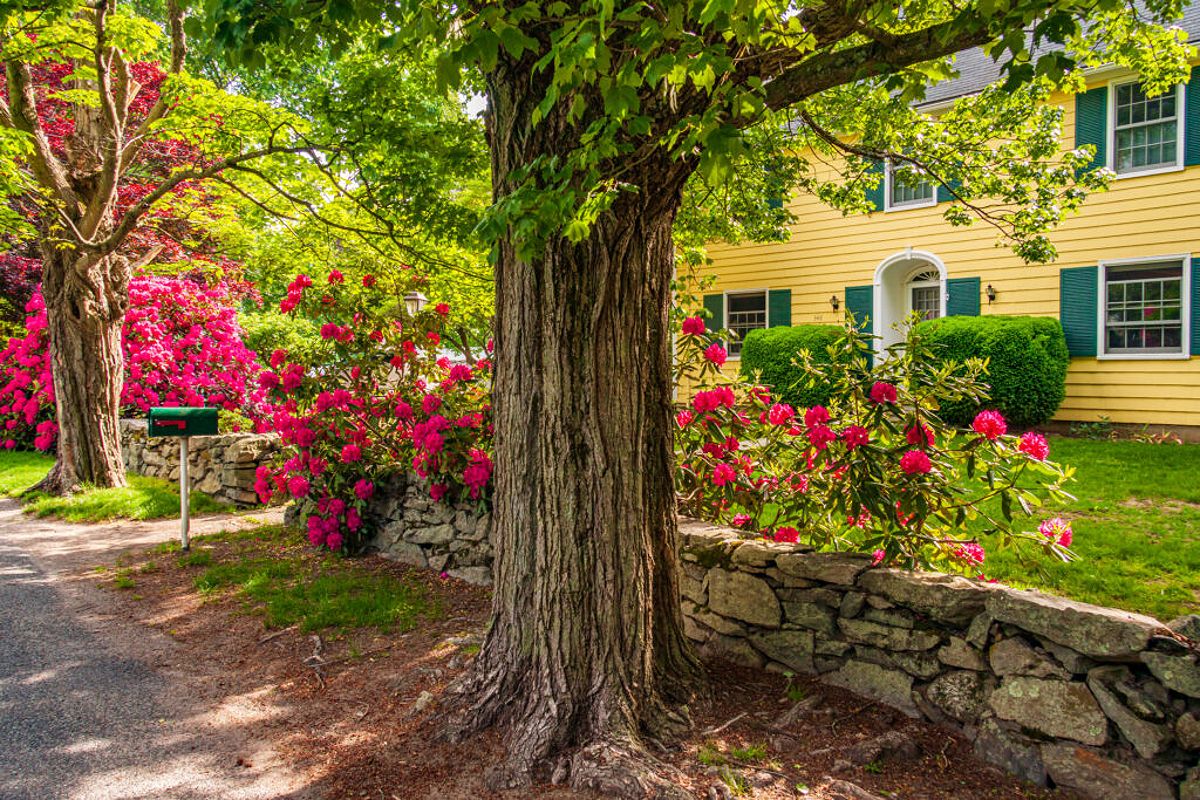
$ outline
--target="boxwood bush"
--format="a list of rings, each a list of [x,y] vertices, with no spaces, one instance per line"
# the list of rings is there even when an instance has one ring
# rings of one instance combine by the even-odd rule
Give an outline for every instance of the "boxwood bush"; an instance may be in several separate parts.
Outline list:
[[[1046,317],[989,315],[985,316],[954,316],[922,322],[916,326],[913,333],[924,338],[934,352],[944,359],[959,362],[971,357],[988,359],[986,383],[990,386],[990,399],[983,406],[1001,411],[1014,430],[1042,425],[1053,417],[1065,396],[1065,381],[1069,358],[1063,328],[1057,319]],[[968,425],[980,408],[979,404],[959,401],[944,403],[941,409],[942,418],[955,425]]]
[[[743,377],[751,378],[758,372],[763,383],[772,387],[772,395],[780,401],[799,407],[827,404],[829,398],[830,388],[823,386],[801,388],[796,385],[804,372],[792,363],[801,349],[808,349],[818,363],[830,363],[828,348],[843,332],[839,325],[805,325],[776,327],[754,330],[748,333],[742,345],[740,370]]]

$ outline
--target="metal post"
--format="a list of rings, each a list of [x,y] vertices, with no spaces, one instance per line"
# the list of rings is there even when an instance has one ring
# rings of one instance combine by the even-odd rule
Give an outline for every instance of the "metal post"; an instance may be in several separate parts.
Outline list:
[[[189,539],[189,495],[188,452],[188,437],[183,435],[180,439],[180,488],[181,510],[181,550],[188,551],[190,546]]]

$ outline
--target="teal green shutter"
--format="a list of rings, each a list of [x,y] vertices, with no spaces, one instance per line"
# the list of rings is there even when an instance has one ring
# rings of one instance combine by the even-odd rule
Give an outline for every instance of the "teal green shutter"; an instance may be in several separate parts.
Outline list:
[[[873,285],[845,287],[845,305],[847,313],[853,315],[856,326],[860,331],[870,333],[873,319],[873,299],[874,289]]]
[[[1200,356],[1200,259],[1193,257],[1191,264],[1190,287],[1190,354],[1196,356]]]
[[[938,203],[954,201],[956,198],[953,192],[959,189],[961,182],[957,180],[951,179],[946,186],[939,184],[936,188],[936,195]]]
[[[705,309],[711,314],[706,323],[709,330],[714,331],[724,329],[724,294],[722,293],[704,295],[703,302]]]
[[[1184,90],[1185,131],[1184,154],[1185,165],[1195,165],[1200,164],[1200,66],[1192,68],[1191,77]]]
[[[767,204],[768,208],[773,209],[782,209],[784,204],[782,197],[771,197],[767,199]]]
[[[1088,267],[1067,268],[1060,270],[1060,318],[1065,334],[1070,355],[1076,357],[1097,355],[1097,319],[1098,267]]]
[[[885,195],[886,181],[883,176],[884,170],[884,165],[882,161],[876,161],[867,170],[868,174],[880,174],[880,178],[879,185],[875,188],[866,190],[866,198],[869,203],[873,205],[876,211],[882,211],[885,207]]]
[[[774,327],[791,326],[791,289],[786,289],[768,290],[768,327]]]
[[[978,316],[980,312],[980,278],[976,277],[966,278],[947,279],[946,284],[947,291],[946,312],[947,316]]]
[[[1076,95],[1075,144],[1077,148],[1086,144],[1095,145],[1095,154],[1090,169],[1106,166],[1107,162],[1108,122],[1108,86],[1101,86]]]

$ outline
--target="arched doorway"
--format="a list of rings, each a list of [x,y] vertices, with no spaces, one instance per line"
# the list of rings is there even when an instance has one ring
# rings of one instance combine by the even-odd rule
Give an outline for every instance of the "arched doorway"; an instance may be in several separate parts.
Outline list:
[[[896,329],[897,325],[915,311],[928,320],[946,315],[946,268],[942,261],[932,254],[924,251],[908,249],[884,259],[876,269],[874,287],[874,300],[875,318],[872,325],[873,334],[880,337],[880,347],[885,348],[900,341],[902,336]]]

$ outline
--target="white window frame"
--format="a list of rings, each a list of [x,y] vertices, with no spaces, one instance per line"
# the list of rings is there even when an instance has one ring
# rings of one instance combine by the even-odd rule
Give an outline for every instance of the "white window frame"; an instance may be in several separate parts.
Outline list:
[[[926,181],[931,187],[931,194],[929,199],[898,204],[893,203],[892,196],[894,165],[890,159],[885,162],[884,177],[884,212],[900,211],[937,206],[938,187],[932,180]]]
[[[1101,260],[1098,265],[1097,310],[1097,360],[1186,360],[1190,359],[1191,311],[1191,254],[1173,254],[1167,255]],[[1106,329],[1107,303],[1107,271],[1109,267],[1135,266],[1177,263],[1181,265],[1181,351],[1177,353],[1108,353]]]
[[[946,300],[945,280],[941,277],[941,273],[936,265],[930,263],[926,266],[916,268],[909,276],[903,285],[905,304],[905,315],[909,316],[916,310],[913,306],[912,290],[916,288],[937,288],[939,302],[938,315],[932,319],[940,318],[945,316]],[[916,276],[929,271],[938,272],[938,277],[932,280],[914,281]]]
[[[729,323],[729,297],[734,296],[740,296],[758,294],[762,294],[764,299],[765,328],[771,327],[770,310],[770,297],[768,288],[751,288],[747,289],[727,290],[723,292],[723,324],[726,329],[731,330]],[[730,342],[726,341],[724,345],[727,351],[727,360],[738,361],[741,357],[740,350],[735,354],[730,346]]]
[[[1113,171],[1116,179],[1122,179],[1180,171],[1184,169],[1184,149],[1186,109],[1186,94],[1180,83],[1173,88],[1176,94],[1176,164],[1152,167],[1121,173],[1116,170],[1117,146],[1116,114],[1117,110],[1116,88],[1123,85],[1141,83],[1138,78],[1128,75],[1124,75],[1110,80],[1107,85],[1107,125],[1106,129],[1107,145],[1106,167]]]

